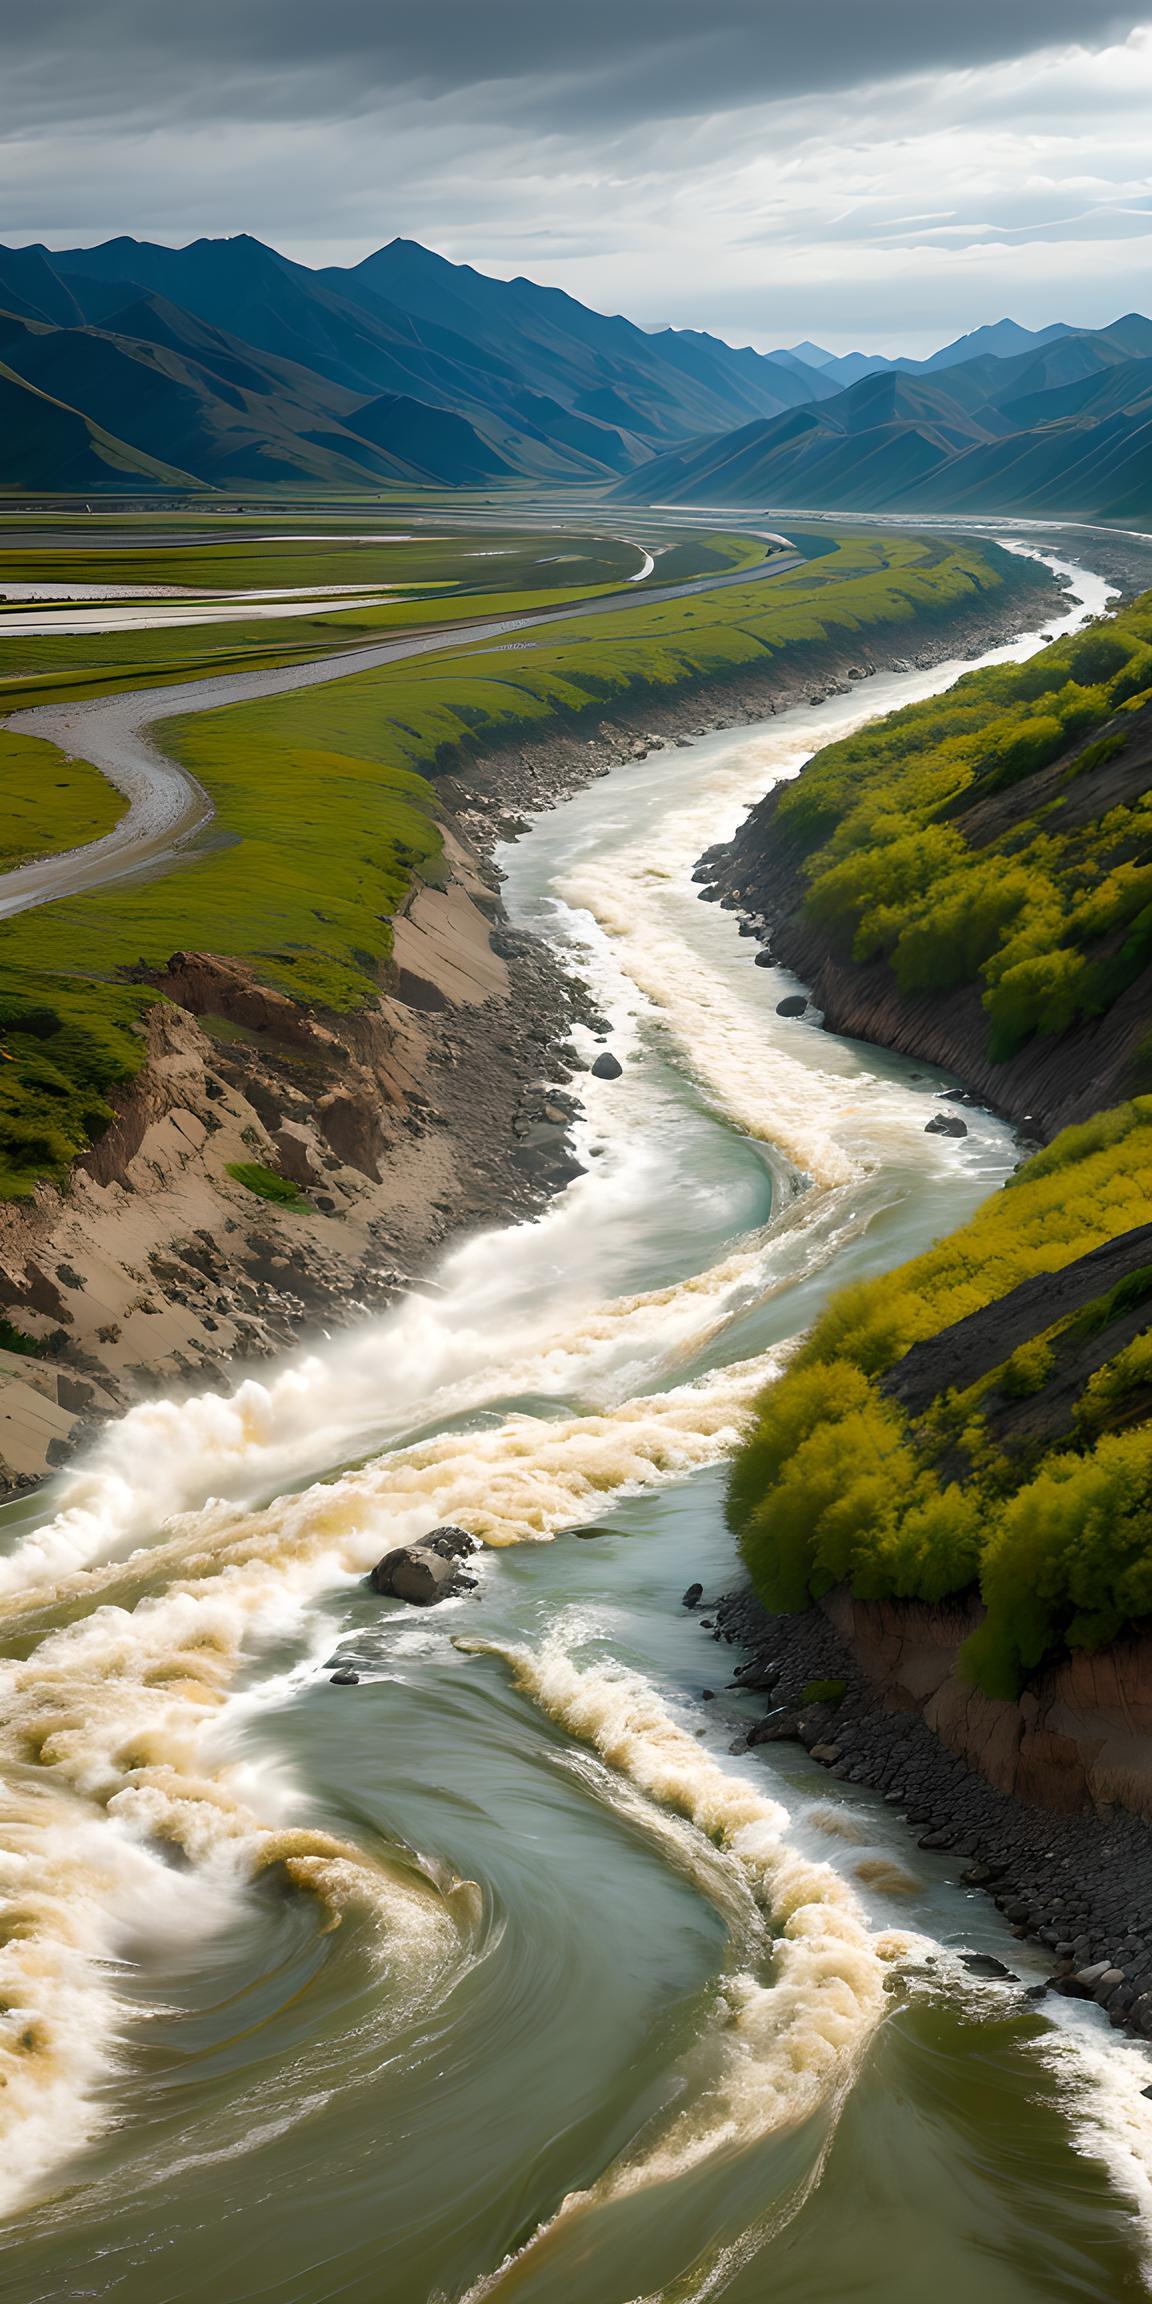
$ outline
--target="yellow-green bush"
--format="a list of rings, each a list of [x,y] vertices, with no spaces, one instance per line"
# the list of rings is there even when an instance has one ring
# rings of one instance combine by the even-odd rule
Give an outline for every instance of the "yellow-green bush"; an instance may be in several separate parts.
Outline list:
[[[808,912],[860,960],[886,958],[906,994],[979,985],[989,1018],[991,1054],[1005,1058],[1033,1033],[1059,1033],[1077,1020],[1105,1012],[1152,954],[1152,797],[1147,792],[1081,822],[1079,809],[1065,822],[1046,788],[1028,813],[1027,780],[1069,755],[1067,784],[1076,787],[1123,749],[1125,716],[1152,702],[1152,593],[1111,622],[1054,644],[1022,666],[1000,666],[964,677],[947,695],[910,707],[824,750],[777,801],[777,826],[805,857]],[[962,820],[967,807],[1019,788],[1020,810],[1009,809],[996,836],[968,839]],[[1072,759],[1075,747],[1110,722],[1107,733]]]
[[[1090,1381],[1081,1407],[1082,1445],[1036,1467],[1007,1460],[983,1433],[977,1397],[949,1397],[915,1424],[876,1381],[915,1343],[1003,1296],[1025,1279],[1060,1268],[1147,1219],[1152,1200],[1152,1098],[1144,1096],[1062,1136],[1025,1166],[967,1225],[906,1266],[843,1291],[833,1299],[785,1374],[765,1391],[730,1478],[729,1515],[757,1588],[769,1606],[792,1611],[840,1583],[865,1599],[890,1596],[934,1601],[979,1584],[989,1612],[968,1664],[984,1686],[1004,1694],[1055,1644],[1090,1645],[1152,1606],[1152,1437],[1146,1424],[1120,1434],[1103,1429],[1124,1415],[1152,1374],[1152,1349],[1142,1337]],[[997,1377],[1002,1393],[1016,1398],[1039,1391],[1048,1373],[1048,1345],[1042,1335],[1016,1350]],[[1100,1318],[1127,1308],[1140,1274],[1127,1291],[1114,1291]],[[941,1467],[955,1464],[958,1439],[969,1466],[964,1479]]]

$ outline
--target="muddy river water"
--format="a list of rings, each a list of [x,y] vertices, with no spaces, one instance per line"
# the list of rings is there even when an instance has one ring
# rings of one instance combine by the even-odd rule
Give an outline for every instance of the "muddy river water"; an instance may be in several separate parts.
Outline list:
[[[624,1076],[582,1080],[581,1175],[538,1221],[472,1240],[396,1310],[224,1395],[137,1408],[51,1493],[6,1512],[0,1574],[0,1883],[11,1903],[0,1961],[0,2280],[9,2303],[422,2304],[484,2297],[535,2304],[762,2304],[1031,2304],[1143,2296],[1152,2240],[1152,2061],[1073,2003],[1028,2005],[1018,1986],[974,1979],[958,1954],[981,1948],[1041,1974],[948,1856],[920,1851],[898,1813],[786,1747],[736,1751],[750,1706],[680,1594],[696,1578],[715,1596],[737,1573],[722,1516],[724,1468],[748,1401],[837,1284],[900,1260],[964,1217],[1012,1168],[1010,1132],[976,1111],[964,1141],[926,1135],[942,1076],[774,1013],[791,985],[690,882],[695,860],[769,784],[850,723],[945,684],[960,667],[869,679],[865,692],[650,756],[543,816],[505,858],[510,916],[562,944],[595,984]],[[454,1519],[486,1538],[478,1591],[425,1614],[371,1596],[362,1577],[388,1545]],[[1079,601],[1098,608],[1106,587],[1077,569]],[[333,1657],[357,1664],[359,1686],[332,1686]]]

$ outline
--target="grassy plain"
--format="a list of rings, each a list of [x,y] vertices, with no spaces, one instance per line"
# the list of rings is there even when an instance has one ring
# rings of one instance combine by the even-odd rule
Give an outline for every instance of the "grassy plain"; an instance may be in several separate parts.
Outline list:
[[[432,556],[441,573],[421,588],[416,574],[397,576],[392,554],[405,547],[337,547],[335,556],[319,547],[280,545],[265,564],[262,546],[222,544],[199,556],[193,548],[42,554],[0,553],[0,594],[7,560],[9,580],[108,584],[191,582],[185,571],[194,559],[234,563],[234,573],[222,590],[348,582],[412,584],[372,606],[321,601],[306,615],[253,614],[223,622],[99,632],[49,631],[29,636],[5,630],[6,611],[0,606],[0,714],[143,685],[163,685],[214,671],[250,670],[303,661],[395,634],[570,605],[618,592],[637,568],[636,546],[615,540],[543,537],[486,547],[472,539],[438,539]],[[671,543],[646,583],[669,582],[754,566],[766,556],[763,541],[735,533],[704,533]],[[63,606],[43,610],[66,626],[70,612]],[[9,624],[26,612],[27,603],[12,603]],[[573,547],[567,554],[546,549],[565,540]]]
[[[207,540],[193,531],[178,541],[99,542],[83,547],[22,546],[11,540],[0,520],[0,631],[6,583],[177,587],[209,592],[334,586],[450,588],[456,596],[499,591],[521,593],[612,589],[636,577],[641,544],[627,535],[479,529],[452,535],[409,532],[384,518],[342,536],[335,527],[310,536],[304,529],[249,538],[226,535]],[[678,581],[702,574],[754,566],[766,556],[764,541],[735,531],[690,531],[652,538],[657,564],[646,582]]]
[[[41,740],[0,728],[0,870],[6,871],[38,857],[91,842],[112,829],[128,804],[97,770],[81,760],[65,759],[55,747]]]

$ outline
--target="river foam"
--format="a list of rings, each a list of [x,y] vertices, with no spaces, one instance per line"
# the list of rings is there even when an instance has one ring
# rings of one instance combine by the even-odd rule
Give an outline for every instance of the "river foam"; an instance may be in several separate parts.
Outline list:
[[[764,2139],[826,2114],[830,2125],[888,2005],[888,1978],[917,1942],[903,1932],[872,1932],[852,1887],[831,1865],[811,1861],[792,1844],[789,1811],[753,1781],[727,1768],[706,1751],[647,1680],[611,1659],[579,1661],[580,1651],[600,1634],[580,1610],[555,1626],[537,1648],[459,1641],[466,1652],[498,1655],[518,1687],[568,1734],[595,1751],[610,1773],[603,1796],[633,1816],[637,1797],[649,1807],[656,1836],[669,1829],[664,1817],[682,1819],[697,1845],[700,1883],[729,1921],[730,1962],[711,1997],[706,2024],[672,2091],[678,2101],[656,2117],[593,2184],[568,2194],[545,2224],[499,2268],[469,2289],[465,2304],[498,2294],[554,2247],[566,2227],[589,2213],[683,2177],[724,2155],[745,2152]],[[738,2246],[717,2252],[682,2291],[695,2297],[717,2293],[768,2233],[761,2224]],[[793,2198],[773,2204],[772,2229],[789,2220],[818,2179],[828,2134]],[[723,1866],[730,1878],[719,1891],[714,1875]],[[745,1901],[760,1923],[748,1923]]]
[[[201,1938],[226,1924],[253,1883],[270,1872],[315,1898],[332,1926],[353,1908],[376,1925],[380,1960],[405,2008],[409,1980],[427,1992],[465,1955],[478,1904],[468,1883],[428,1878],[398,1850],[394,1864],[301,1817],[293,1783],[254,1773],[229,1743],[229,1708],[242,1662],[263,1644],[289,1639],[310,1646],[310,1611],[326,1590],[362,1575],[386,1547],[450,1518],[463,1519],[491,1545],[547,1539],[620,1495],[665,1484],[729,1454],[748,1402],[766,1370],[759,1361],[608,1412],[550,1420],[519,1414],[487,1430],[446,1433],[254,1513],[219,1504],[172,1526],[164,1542],[126,1565],[116,1562],[57,1581],[51,1603],[63,1618],[44,1629],[44,1594],[34,1586],[8,1607],[10,1632],[41,1633],[27,1657],[0,1663],[0,1757],[6,1788],[5,1839],[14,1917],[0,1967],[7,2008],[0,2020],[0,2123],[11,2202],[100,2123],[93,2093],[112,2068],[122,2022],[107,1964],[167,1930],[169,1912]]]

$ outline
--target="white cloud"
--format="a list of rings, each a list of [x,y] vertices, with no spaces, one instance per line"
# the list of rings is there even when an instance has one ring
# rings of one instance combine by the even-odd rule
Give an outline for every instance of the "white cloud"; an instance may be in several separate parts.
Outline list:
[[[507,277],[524,270],[605,310],[702,327],[764,346],[810,334],[832,343],[917,352],[1007,311],[1032,326],[1058,317],[1093,325],[1152,301],[1152,181],[1147,130],[1152,113],[1152,35],[1146,27],[1094,55],[1079,47],[930,76],[669,120],[544,132],[523,109],[511,123],[464,91],[305,120],[231,118],[206,129],[178,120],[154,131],[88,129],[0,143],[0,188],[9,239],[94,240],[121,231],[175,241],[202,232],[254,231],[307,262],[351,261],[399,231]]]

